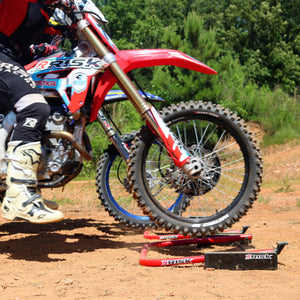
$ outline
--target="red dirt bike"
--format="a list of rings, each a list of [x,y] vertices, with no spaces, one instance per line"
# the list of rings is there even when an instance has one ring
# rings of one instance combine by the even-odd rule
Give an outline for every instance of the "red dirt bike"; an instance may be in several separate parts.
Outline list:
[[[27,69],[51,107],[51,112],[42,141],[43,152],[38,174],[39,188],[53,188],[63,186],[79,174],[83,165],[83,160],[92,158],[90,141],[85,128],[94,121],[98,121],[112,144],[100,159],[97,172],[97,184],[99,197],[115,218],[132,226],[144,227],[156,224],[176,233],[195,235],[206,235],[222,231],[240,219],[252,205],[260,189],[262,174],[262,162],[258,146],[243,121],[235,114],[220,106],[209,103],[191,101],[172,105],[159,111],[142,96],[129,74],[133,69],[165,65],[169,65],[207,74],[217,74],[214,70],[197,60],[181,52],[167,49],[118,50],[104,29],[107,22],[103,15],[91,0],[76,0],[72,1],[62,1],[59,7],[63,21],[68,28],[71,36],[73,50],[39,60],[30,65]],[[145,122],[143,128],[137,133],[126,135],[122,138],[105,113],[105,98],[116,82]],[[119,200],[125,197],[127,202],[134,205],[138,204],[147,216],[141,218],[125,209]],[[4,123],[14,124],[10,113],[4,118]],[[114,184],[118,184],[117,195],[113,190]],[[0,189],[5,190],[5,184],[2,180]]]

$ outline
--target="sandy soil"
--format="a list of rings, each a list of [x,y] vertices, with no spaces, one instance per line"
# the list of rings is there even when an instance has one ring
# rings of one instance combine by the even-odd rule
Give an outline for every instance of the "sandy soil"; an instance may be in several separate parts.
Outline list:
[[[21,222],[8,222],[0,218],[0,299],[168,299],[300,299],[300,145],[291,144],[264,149],[264,183],[258,200],[248,214],[239,223],[234,225],[233,229],[239,229],[244,225],[250,225],[249,233],[253,234],[251,248],[256,249],[275,248],[277,242],[288,241],[288,245],[278,257],[278,269],[274,271],[259,270],[237,271],[205,269],[202,263],[191,265],[152,268],[139,265],[140,252],[144,244],[149,241],[144,239],[143,233],[121,226],[112,219],[98,204],[94,182],[74,182],[67,185],[64,190],[49,191],[43,195],[49,198],[60,199],[61,207],[66,216],[66,220],[59,223],[40,226]],[[202,248],[198,249],[194,246],[184,246],[176,249],[153,249],[148,254],[148,258],[170,258],[175,256],[196,255],[209,251],[217,251],[221,247]],[[228,246],[226,249],[237,250]]]

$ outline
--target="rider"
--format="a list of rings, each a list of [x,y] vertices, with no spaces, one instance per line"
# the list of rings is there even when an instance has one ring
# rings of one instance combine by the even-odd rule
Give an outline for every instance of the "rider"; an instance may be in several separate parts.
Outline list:
[[[0,106],[8,106],[16,112],[16,121],[6,154],[8,161],[6,182],[7,186],[6,194],[1,207],[1,215],[5,218],[11,220],[23,219],[35,223],[47,223],[61,221],[64,217],[63,213],[48,207],[37,190],[37,170],[41,153],[41,146],[40,139],[50,112],[50,108],[43,96],[38,91],[33,80],[26,72],[23,67],[35,55],[50,55],[57,48],[47,44],[32,47],[31,45],[39,43],[48,23],[50,17],[54,10],[54,4],[60,1],[50,0],[0,0]]]

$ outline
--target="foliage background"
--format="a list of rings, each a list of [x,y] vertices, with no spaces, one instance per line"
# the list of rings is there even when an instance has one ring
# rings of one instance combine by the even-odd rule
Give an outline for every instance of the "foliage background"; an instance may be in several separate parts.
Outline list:
[[[167,101],[163,105],[192,99],[197,100],[210,101],[221,104],[236,112],[247,121],[258,122],[266,132],[264,144],[283,143],[290,140],[300,138],[300,21],[300,0],[193,0],[102,0],[94,1],[109,21],[108,28],[111,37],[120,49],[147,48],[170,48],[179,50],[200,60],[217,71],[218,75],[210,76],[178,68],[158,67],[133,71],[134,76],[146,91],[162,97]],[[134,114],[129,102],[109,108],[113,113],[123,133],[129,132],[142,124],[138,116]],[[97,123],[89,128],[92,138],[94,151],[97,155],[103,152],[108,143],[103,135],[98,132]]]

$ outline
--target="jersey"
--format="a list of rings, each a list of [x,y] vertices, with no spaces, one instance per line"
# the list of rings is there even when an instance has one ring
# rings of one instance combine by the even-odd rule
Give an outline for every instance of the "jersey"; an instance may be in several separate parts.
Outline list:
[[[0,0],[0,43],[9,48],[19,57],[27,51],[30,45],[38,42],[47,26],[49,19],[54,9],[44,4],[44,1],[40,0]]]

